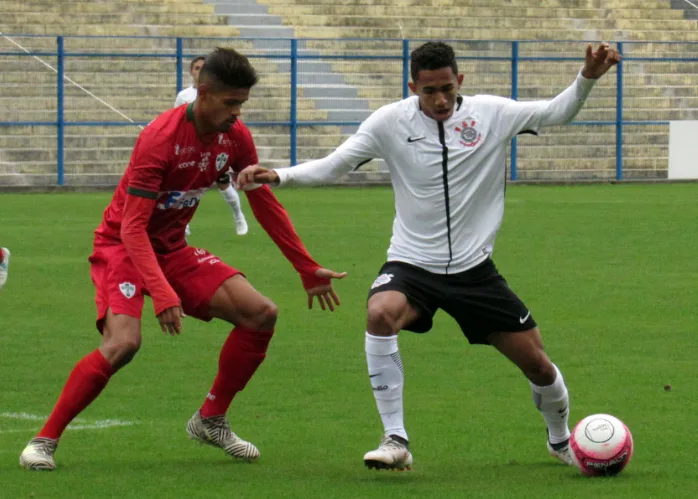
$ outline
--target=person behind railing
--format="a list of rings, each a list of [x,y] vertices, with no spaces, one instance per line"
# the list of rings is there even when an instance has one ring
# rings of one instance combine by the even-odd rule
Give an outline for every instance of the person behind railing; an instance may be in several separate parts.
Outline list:
[[[237,235],[244,235],[248,233],[248,225],[244,214],[241,207],[241,199],[231,182],[223,183],[218,182],[217,185],[220,193],[233,212],[233,217]],[[189,73],[192,79],[192,85],[178,93],[175,102],[175,107],[190,103],[195,101],[197,97],[197,90],[199,79],[199,74],[204,64],[205,56],[198,56],[191,60]],[[187,237],[191,235],[190,225],[188,224],[185,230],[185,234]]]

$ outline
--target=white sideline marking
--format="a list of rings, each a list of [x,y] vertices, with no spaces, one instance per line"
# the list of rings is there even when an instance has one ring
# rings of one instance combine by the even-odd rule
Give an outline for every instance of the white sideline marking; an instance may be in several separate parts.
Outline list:
[[[128,121],[134,123],[132,119],[102,99],[67,76],[64,75],[64,79],[102,104]],[[1,36],[15,46],[29,55],[29,50],[8,36],[0,32],[0,36]],[[31,56],[56,74],[58,70],[42,59],[37,56]],[[137,125],[141,129],[145,128],[143,126]]]
[[[91,421],[86,420],[82,418],[76,418],[67,428],[67,430],[79,430],[102,429],[113,427],[130,426],[138,424],[134,422],[111,419]],[[4,412],[0,414],[0,418],[25,421],[45,421],[48,417],[25,413]],[[31,428],[29,429],[20,429],[0,430],[0,433],[11,433],[37,431],[41,428]]]

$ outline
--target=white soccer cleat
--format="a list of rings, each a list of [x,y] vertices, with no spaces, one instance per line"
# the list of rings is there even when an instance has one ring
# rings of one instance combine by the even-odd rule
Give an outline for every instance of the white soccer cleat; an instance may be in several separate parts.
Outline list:
[[[248,225],[244,215],[241,210],[239,213],[234,214],[234,221],[237,235],[246,235],[248,232]]]
[[[190,438],[199,442],[221,448],[231,457],[244,460],[250,462],[257,460],[260,454],[257,448],[251,443],[243,440],[230,430],[229,423],[225,415],[216,416],[208,418],[202,418],[198,410],[189,421],[187,425],[186,430]]]
[[[6,282],[8,277],[8,271],[10,256],[11,256],[10,251],[6,248],[0,248],[0,252],[2,252],[3,258],[2,263],[0,263],[0,288],[2,288]]]
[[[551,444],[548,440],[547,445],[547,449],[551,456],[570,466],[575,466],[575,465],[570,452],[569,440],[556,444]]]
[[[58,444],[58,440],[41,437],[36,437],[30,441],[20,455],[19,464],[26,469],[36,471],[53,471],[56,467],[53,455],[55,452]]]
[[[410,470],[413,462],[413,458],[408,448],[408,441],[401,437],[396,435],[385,435],[382,439],[379,447],[375,450],[367,452],[364,456],[364,463],[369,469]]]

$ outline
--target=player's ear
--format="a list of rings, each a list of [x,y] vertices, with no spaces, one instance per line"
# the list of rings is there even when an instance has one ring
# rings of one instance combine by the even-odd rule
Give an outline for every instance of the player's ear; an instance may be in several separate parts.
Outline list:
[[[210,85],[209,83],[200,83],[198,87],[197,88],[197,96],[203,100],[205,100],[208,95],[209,95],[211,90]]]
[[[461,86],[464,78],[464,74],[458,74],[457,76],[458,88],[460,89]]]
[[[416,84],[412,82],[408,82],[408,86],[412,93],[416,95],[418,94],[418,92]]]

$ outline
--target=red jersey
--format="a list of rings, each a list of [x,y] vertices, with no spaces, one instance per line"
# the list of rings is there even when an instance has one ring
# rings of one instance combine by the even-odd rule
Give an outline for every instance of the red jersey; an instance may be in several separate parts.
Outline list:
[[[208,143],[204,143],[197,135],[193,120],[193,103],[166,111],[147,125],[137,140],[128,166],[117,188],[111,203],[105,210],[103,221],[96,231],[96,242],[109,244],[121,242],[120,232],[124,205],[129,191],[143,194],[157,202],[148,224],[148,234],[154,250],[159,253],[171,252],[186,245],[184,234],[186,226],[193,216],[204,193],[231,169],[236,172],[258,162],[256,150],[250,131],[241,121],[237,121],[228,132],[211,134]]]
[[[172,109],[160,115],[147,126],[138,138],[129,164],[104,215],[102,222],[95,232],[95,246],[122,244],[142,277],[147,290],[153,299],[156,315],[171,307],[179,305],[180,301],[163,274],[154,252],[166,254],[186,246],[184,233],[205,191],[230,171],[237,172],[258,161],[253,139],[247,127],[239,120],[225,133],[214,133],[200,139],[194,125],[194,103]],[[306,288],[329,284],[329,280],[316,278],[315,273],[320,267],[308,254],[294,229],[286,212],[268,187],[262,186],[246,193],[255,217],[299,273]]]

